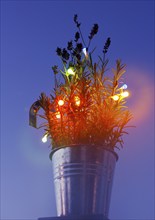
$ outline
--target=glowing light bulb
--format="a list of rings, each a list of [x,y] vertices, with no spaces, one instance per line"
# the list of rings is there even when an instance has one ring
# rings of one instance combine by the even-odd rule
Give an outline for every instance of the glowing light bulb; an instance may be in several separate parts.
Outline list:
[[[60,112],[57,112],[56,114],[56,118],[59,119],[61,118]]]
[[[67,75],[75,75],[75,73],[71,67],[67,70]]]
[[[119,97],[118,95],[114,95],[113,97],[112,95],[112,99],[115,101],[116,101],[120,98]]]
[[[88,53],[86,48],[83,48],[82,50],[86,58],[87,60],[88,58]]]
[[[88,55],[87,50],[88,49],[84,48],[82,50],[86,58],[88,58]]]
[[[80,106],[80,98],[77,96],[74,97],[74,98],[76,106]]]
[[[123,92],[121,94],[122,98],[123,96],[124,98],[129,96],[129,92],[127,91]]]
[[[119,89],[127,89],[128,88],[127,84],[125,84]]]
[[[85,55],[87,54],[86,48],[83,48],[82,50]]]
[[[42,142],[45,143],[47,142],[47,134],[45,134],[42,139]]]
[[[63,100],[59,100],[58,103],[59,106],[63,106],[64,105],[64,101]]]

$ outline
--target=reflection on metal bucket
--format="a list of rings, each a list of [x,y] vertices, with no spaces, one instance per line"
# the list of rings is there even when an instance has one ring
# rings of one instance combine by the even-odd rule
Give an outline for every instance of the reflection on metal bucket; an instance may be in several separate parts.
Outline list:
[[[108,214],[109,210],[112,186],[114,171],[116,162],[118,158],[116,153],[102,147],[96,146],[75,145],[73,146],[68,146],[58,149],[53,152],[51,157],[53,165],[54,179],[56,199],[57,209],[57,215],[60,216],[76,215],[97,214],[101,214],[108,218]]]

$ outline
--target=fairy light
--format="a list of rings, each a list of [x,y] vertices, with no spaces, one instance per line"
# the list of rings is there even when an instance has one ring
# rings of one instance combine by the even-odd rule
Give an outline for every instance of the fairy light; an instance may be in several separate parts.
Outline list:
[[[57,112],[56,114],[56,118],[59,119],[61,118],[60,112]]]
[[[87,50],[88,49],[84,48],[82,50],[86,58],[88,58],[88,55]]]
[[[42,139],[42,142],[45,143],[47,142],[47,134],[45,134]]]
[[[75,75],[75,71],[74,73],[73,68],[70,67],[67,71],[67,75]]]
[[[80,106],[80,98],[77,96],[74,97],[74,98],[76,106]]]
[[[119,98],[119,96],[117,95],[115,95],[111,97],[114,101],[117,101]]]
[[[59,106],[63,106],[64,105],[64,101],[63,100],[59,100],[58,103]]]
[[[129,96],[129,92],[127,91],[123,92],[122,91],[121,95],[124,99],[125,98]]]
[[[119,89],[127,89],[128,88],[127,84],[125,84]]]

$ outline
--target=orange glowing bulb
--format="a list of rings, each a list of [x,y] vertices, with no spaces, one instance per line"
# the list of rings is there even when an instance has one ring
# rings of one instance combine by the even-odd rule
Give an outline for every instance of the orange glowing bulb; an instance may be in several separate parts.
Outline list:
[[[57,112],[56,114],[56,118],[59,119],[61,118],[60,112]]]
[[[115,101],[116,101],[120,98],[119,97],[118,95],[114,95],[113,97],[112,95],[112,99]]]
[[[64,105],[64,101],[63,100],[59,100],[58,103],[59,106],[63,106]]]
[[[76,106],[80,106],[80,98],[78,96],[74,96],[76,97],[74,98]]]

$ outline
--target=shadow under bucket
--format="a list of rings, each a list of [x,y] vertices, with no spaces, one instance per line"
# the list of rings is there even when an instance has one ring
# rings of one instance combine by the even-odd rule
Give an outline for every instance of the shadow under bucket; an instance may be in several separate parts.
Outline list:
[[[113,151],[105,148],[103,146],[87,145],[74,145],[70,146],[67,146],[53,150],[50,156],[53,166],[54,179],[56,200],[57,212],[57,216],[87,215],[95,215],[99,214],[103,215],[107,220],[108,218],[109,209],[110,203],[111,193],[113,180],[115,165],[118,158],[117,154]]]

